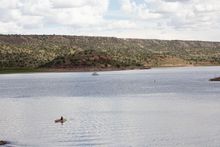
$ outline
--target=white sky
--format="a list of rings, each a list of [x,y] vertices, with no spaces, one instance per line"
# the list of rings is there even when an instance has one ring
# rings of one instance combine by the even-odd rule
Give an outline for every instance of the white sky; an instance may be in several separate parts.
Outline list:
[[[128,38],[167,39],[202,40],[215,41],[220,41],[220,0],[0,0],[0,34],[54,34],[77,35],[109,36]]]

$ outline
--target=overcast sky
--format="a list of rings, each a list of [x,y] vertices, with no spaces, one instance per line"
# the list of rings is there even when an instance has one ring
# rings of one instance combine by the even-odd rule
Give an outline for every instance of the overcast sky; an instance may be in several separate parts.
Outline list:
[[[199,40],[220,41],[220,0],[0,0],[0,34],[57,34],[78,35],[111,36],[129,38],[180,39],[189,40]]]

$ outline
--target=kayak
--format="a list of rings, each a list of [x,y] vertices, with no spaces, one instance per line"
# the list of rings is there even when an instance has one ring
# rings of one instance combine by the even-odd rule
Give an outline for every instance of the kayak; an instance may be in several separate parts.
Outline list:
[[[67,121],[66,119],[60,120],[62,119],[59,119],[55,120],[55,123],[63,123]]]

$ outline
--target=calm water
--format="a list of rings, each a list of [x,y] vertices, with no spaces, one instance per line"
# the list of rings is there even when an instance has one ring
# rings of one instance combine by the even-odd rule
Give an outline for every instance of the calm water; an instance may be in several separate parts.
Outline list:
[[[31,147],[59,147],[80,146],[84,147],[88,146],[133,147],[160,147],[181,146],[216,147],[220,146],[220,82],[209,82],[208,79],[220,75],[220,67],[187,67],[185,68],[162,68],[147,70],[122,71],[116,72],[100,72],[98,76],[92,76],[91,73],[45,73],[23,74],[10,74],[0,75],[0,140],[7,140],[11,142],[8,146],[13,147],[22,147],[26,146]],[[53,122],[62,115],[69,120],[62,125]]]

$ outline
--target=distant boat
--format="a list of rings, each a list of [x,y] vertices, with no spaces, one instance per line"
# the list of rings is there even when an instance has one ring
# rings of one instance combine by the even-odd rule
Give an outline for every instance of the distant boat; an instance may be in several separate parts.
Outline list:
[[[97,76],[100,75],[96,72],[93,72],[92,74],[93,76]]]

